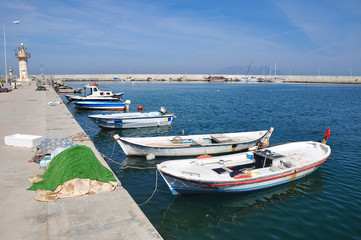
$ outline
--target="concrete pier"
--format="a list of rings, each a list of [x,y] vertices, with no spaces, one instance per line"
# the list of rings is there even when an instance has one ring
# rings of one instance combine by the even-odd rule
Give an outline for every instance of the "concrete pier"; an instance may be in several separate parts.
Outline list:
[[[29,85],[27,83],[12,92],[0,94],[1,109],[0,114],[0,197],[0,239],[137,239],[162,239],[158,233],[119,181],[115,191],[68,199],[59,199],[53,202],[37,202],[33,198],[36,192],[25,190],[32,185],[26,178],[45,172],[40,169],[38,164],[27,161],[34,157],[36,149],[10,146],[4,144],[4,136],[18,133],[22,134],[39,135],[49,138],[71,137],[84,132],[53,89],[46,91],[35,91],[35,84]],[[75,143],[89,146],[104,166],[109,167],[91,141],[78,141]],[[60,104],[47,104],[52,101],[60,101]]]

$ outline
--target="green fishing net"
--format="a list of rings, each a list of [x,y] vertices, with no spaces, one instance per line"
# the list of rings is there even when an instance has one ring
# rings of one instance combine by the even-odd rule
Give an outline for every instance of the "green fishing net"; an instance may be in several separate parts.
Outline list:
[[[78,178],[82,179],[86,179],[97,180],[102,182],[117,181],[114,177],[112,172],[108,169],[102,165],[96,157],[91,149],[85,146],[79,145],[67,149],[62,152],[56,156],[54,158],[50,163],[45,173],[41,176],[44,180],[40,182],[34,184],[27,190],[35,190],[40,189],[53,191],[60,185],[61,185],[67,181]]]

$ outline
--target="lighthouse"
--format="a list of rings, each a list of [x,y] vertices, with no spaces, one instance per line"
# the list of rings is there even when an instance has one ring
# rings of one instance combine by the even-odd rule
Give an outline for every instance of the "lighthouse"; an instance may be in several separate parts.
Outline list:
[[[15,57],[19,59],[19,81],[30,81],[30,79],[28,73],[28,64],[27,59],[31,57],[30,55],[31,54],[27,52],[27,48],[26,47],[25,48],[23,43],[21,43],[21,46],[19,46],[14,50],[18,52],[15,53]]]

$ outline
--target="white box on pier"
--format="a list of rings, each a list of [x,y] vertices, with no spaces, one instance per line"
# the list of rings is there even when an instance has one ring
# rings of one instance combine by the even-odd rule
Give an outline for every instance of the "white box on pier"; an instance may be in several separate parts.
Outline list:
[[[43,138],[42,136],[33,135],[21,134],[12,134],[14,135],[6,136],[4,137],[5,145],[14,146],[31,148],[39,145],[41,142]]]

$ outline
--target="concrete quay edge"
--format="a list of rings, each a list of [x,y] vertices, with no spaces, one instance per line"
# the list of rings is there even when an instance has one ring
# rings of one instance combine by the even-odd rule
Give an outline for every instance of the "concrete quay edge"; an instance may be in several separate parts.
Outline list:
[[[36,149],[10,146],[5,145],[3,137],[18,133],[22,134],[39,135],[49,138],[57,138],[74,136],[83,131],[61,100],[57,93],[52,88],[47,91],[35,91],[36,87],[34,83],[27,83],[10,93],[0,93],[0,100],[1,107],[0,116],[0,149],[1,153],[0,162],[0,210],[2,214],[0,221],[0,239],[132,239],[163,239],[128,193],[119,183],[115,191],[74,198],[56,200],[52,202],[39,202],[33,199],[36,192],[25,190],[32,185],[26,178],[45,172],[40,169],[38,164],[28,162],[35,154]],[[76,142],[90,147],[104,166],[109,167],[91,141]],[[61,104],[48,104],[53,101],[59,101]]]

